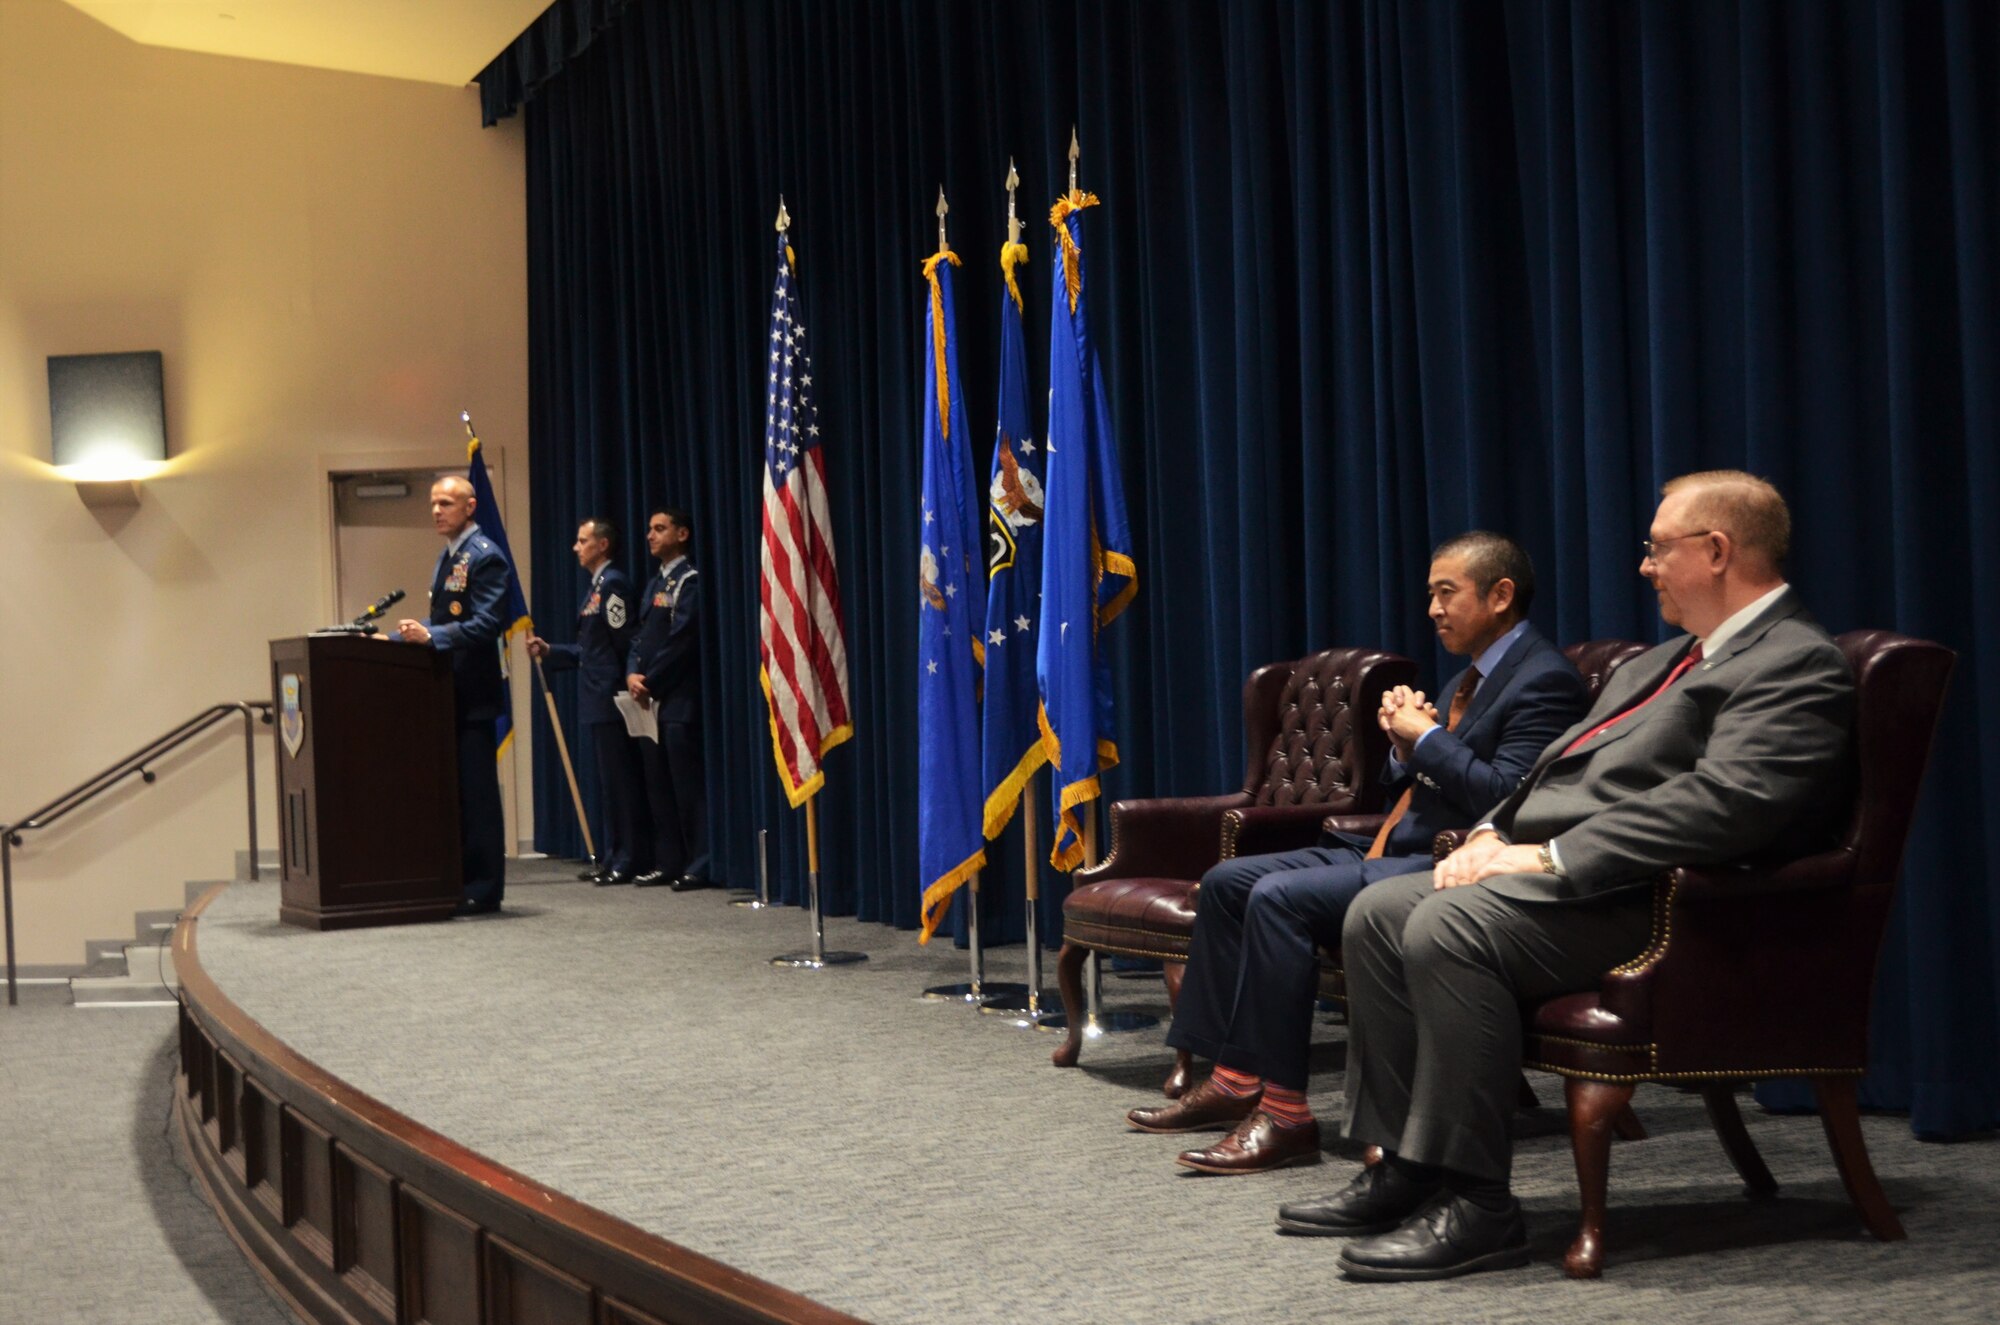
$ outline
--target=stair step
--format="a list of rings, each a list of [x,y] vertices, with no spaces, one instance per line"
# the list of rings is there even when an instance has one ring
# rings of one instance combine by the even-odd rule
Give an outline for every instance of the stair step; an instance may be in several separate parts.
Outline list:
[[[173,992],[150,971],[143,975],[99,977],[76,977],[70,981],[72,1003],[80,1007],[102,1007],[158,1005],[171,1006],[176,1002]]]
[[[168,945],[132,944],[124,949],[126,973],[135,978],[162,980],[170,988],[178,988],[177,974],[171,949]]]

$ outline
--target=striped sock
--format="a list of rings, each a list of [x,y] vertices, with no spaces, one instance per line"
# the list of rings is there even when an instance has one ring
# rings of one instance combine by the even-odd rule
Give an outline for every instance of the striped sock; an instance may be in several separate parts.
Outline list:
[[[1260,1077],[1217,1064],[1211,1078],[1222,1092],[1233,1097],[1241,1097],[1255,1094],[1264,1086]]]
[[[1302,1126],[1315,1120],[1302,1089],[1283,1088],[1267,1082],[1259,1108],[1270,1116],[1281,1126],[1290,1127]]]

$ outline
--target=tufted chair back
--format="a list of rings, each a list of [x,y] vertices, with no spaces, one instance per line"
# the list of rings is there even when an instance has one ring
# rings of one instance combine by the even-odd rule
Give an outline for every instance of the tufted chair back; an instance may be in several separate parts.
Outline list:
[[[1562,649],[1565,655],[1581,674],[1586,684],[1589,703],[1594,704],[1612,675],[1625,663],[1647,651],[1651,646],[1633,641],[1610,639],[1600,639],[1573,644]]]
[[[1249,761],[1243,790],[1260,806],[1322,805],[1347,806],[1373,781],[1387,755],[1386,738],[1374,721],[1382,693],[1395,685],[1414,683],[1415,665],[1396,655],[1368,648],[1332,648],[1291,663],[1271,664],[1254,672],[1245,687],[1245,718]]]
[[[1841,848],[1853,854],[1856,886],[1890,892],[1900,876],[1902,858],[1945,693],[1956,656],[1940,645],[1879,630],[1845,632],[1836,641],[1847,657],[1856,677],[1855,744],[1858,779],[1854,814]]]

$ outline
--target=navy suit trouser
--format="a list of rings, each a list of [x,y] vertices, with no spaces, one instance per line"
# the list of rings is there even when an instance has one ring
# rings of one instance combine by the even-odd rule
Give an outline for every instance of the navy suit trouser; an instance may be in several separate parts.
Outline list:
[[[589,724],[602,801],[600,820],[604,838],[598,863],[600,868],[619,875],[646,872],[654,867],[654,845],[648,819],[644,778],[635,740],[628,735],[622,720]]]
[[[1167,1042],[1237,1070],[1259,1076],[1280,1087],[1303,1090],[1307,1086],[1312,1019],[1317,1002],[1318,946],[1337,948],[1348,907],[1368,882],[1427,866],[1429,861],[1404,858],[1370,860],[1356,847],[1315,847],[1220,862],[1203,876],[1199,893],[1189,961]]]
[[[462,847],[462,879],[464,900],[476,906],[499,906],[504,892],[504,815],[497,771],[497,743],[491,718],[461,721],[457,728],[459,800]]]
[[[663,720],[659,724],[660,742],[641,741],[641,759],[653,826],[654,866],[670,877],[685,875],[708,878],[710,865],[706,841],[705,775],[698,724]]]

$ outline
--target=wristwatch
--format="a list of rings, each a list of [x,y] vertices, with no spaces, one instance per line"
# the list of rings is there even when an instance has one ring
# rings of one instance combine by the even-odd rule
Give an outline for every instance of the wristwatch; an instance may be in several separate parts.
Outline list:
[[[1538,857],[1543,873],[1560,876],[1563,872],[1559,867],[1550,844],[1544,843],[1538,847]]]

